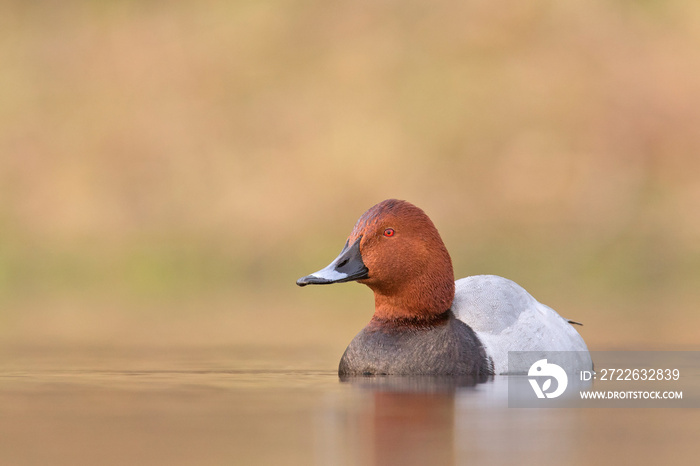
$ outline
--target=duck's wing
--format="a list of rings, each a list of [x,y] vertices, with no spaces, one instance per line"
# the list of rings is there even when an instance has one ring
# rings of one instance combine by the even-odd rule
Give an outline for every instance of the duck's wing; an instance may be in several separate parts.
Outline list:
[[[585,343],[576,330],[562,317],[552,309],[536,300],[526,291],[514,282],[502,277],[487,275],[481,275],[461,279],[456,282],[456,293],[452,308],[455,315],[474,330],[494,362],[496,373],[508,373],[508,351],[571,351],[586,352],[579,364],[582,368],[590,369],[591,364],[590,357]]]

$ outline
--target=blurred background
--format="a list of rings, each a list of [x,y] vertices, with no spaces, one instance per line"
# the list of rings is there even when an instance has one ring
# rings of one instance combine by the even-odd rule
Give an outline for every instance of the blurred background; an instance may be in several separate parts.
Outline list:
[[[568,0],[435,2],[205,1],[193,2],[78,0],[30,2],[3,0],[0,29],[0,339],[9,345],[176,346],[316,347],[323,366],[333,369],[348,342],[370,318],[374,307],[371,291],[357,284],[299,289],[294,280],[328,264],[340,250],[356,219],[370,206],[388,197],[407,199],[425,210],[437,225],[453,258],[457,277],[485,273],[507,276],[568,318],[584,322],[580,331],[591,349],[697,349],[700,312],[700,3],[692,1]]]

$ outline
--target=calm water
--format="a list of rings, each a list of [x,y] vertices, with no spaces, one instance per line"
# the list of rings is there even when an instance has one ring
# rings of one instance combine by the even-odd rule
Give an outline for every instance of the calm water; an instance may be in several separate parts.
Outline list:
[[[505,376],[473,386],[467,379],[459,384],[414,380],[380,383],[340,382],[332,365],[317,362],[318,348],[275,349],[271,348],[85,348],[65,346],[1,348],[0,376],[0,465],[110,465],[114,464],[313,465],[470,464],[476,462],[492,464],[608,464],[612,463],[673,464],[696,464],[700,448],[700,409],[508,409]],[[700,389],[700,379],[695,375],[694,386]]]

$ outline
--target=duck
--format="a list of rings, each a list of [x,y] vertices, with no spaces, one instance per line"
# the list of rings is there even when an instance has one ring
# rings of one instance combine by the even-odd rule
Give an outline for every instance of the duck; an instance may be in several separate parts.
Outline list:
[[[423,210],[404,200],[387,199],[368,209],[357,221],[338,256],[327,267],[296,280],[298,286],[335,284],[354,281],[367,286],[374,292],[375,310],[370,321],[350,342],[340,360],[338,373],[341,377],[379,375],[478,376],[528,372],[527,368],[509,369],[508,353],[513,351],[544,352],[571,352],[576,369],[585,370],[593,368],[587,345],[573,325],[578,323],[564,318],[551,308],[539,302],[520,286],[511,280],[496,275],[477,275],[455,280],[451,257],[435,225]]]

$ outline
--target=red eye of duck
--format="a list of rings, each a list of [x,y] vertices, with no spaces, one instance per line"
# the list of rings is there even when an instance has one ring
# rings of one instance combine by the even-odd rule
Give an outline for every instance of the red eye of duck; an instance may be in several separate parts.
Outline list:
[[[384,236],[388,237],[392,237],[395,233],[394,229],[390,228],[388,228],[384,230]]]

